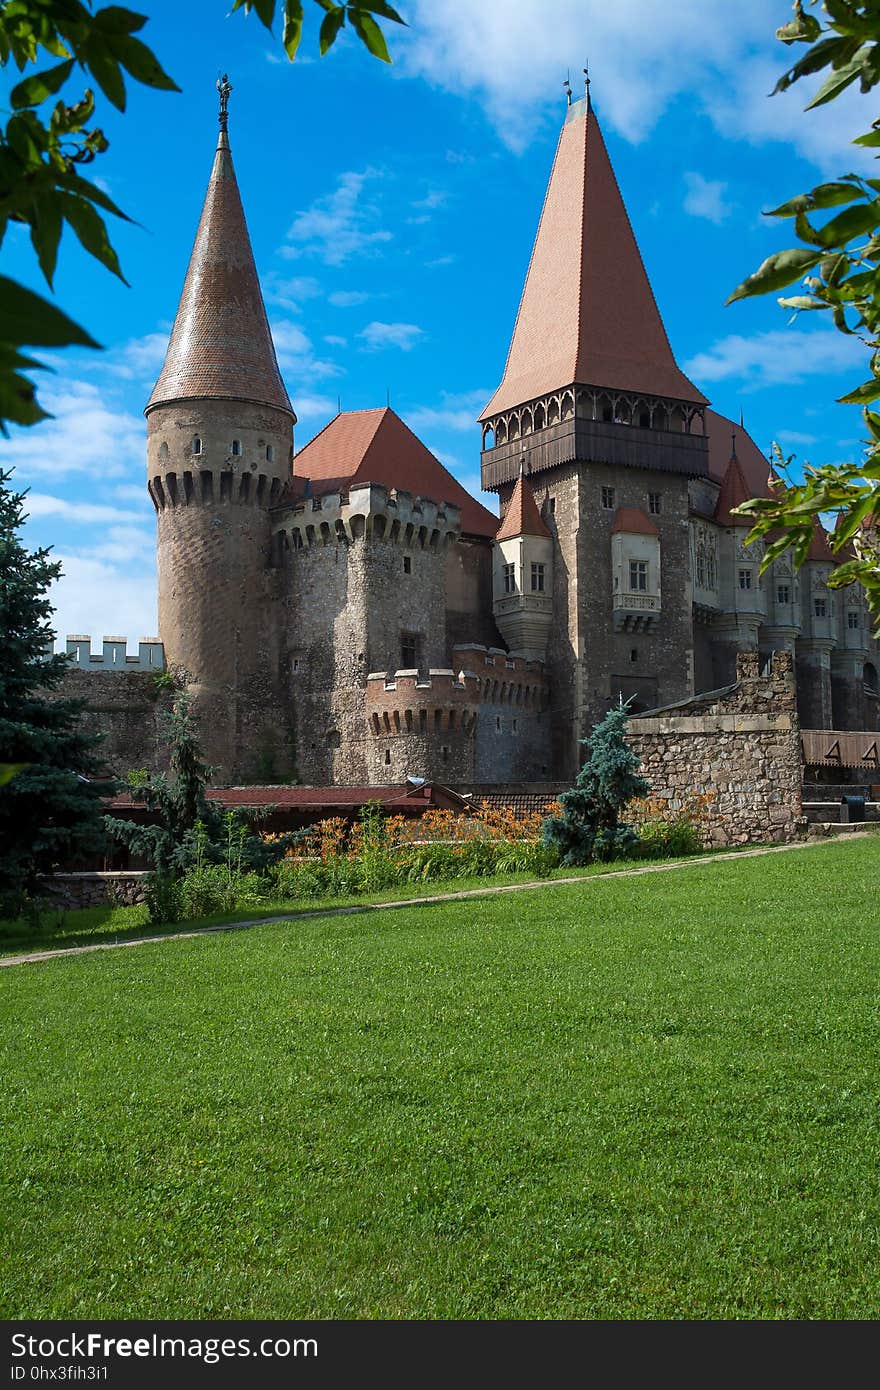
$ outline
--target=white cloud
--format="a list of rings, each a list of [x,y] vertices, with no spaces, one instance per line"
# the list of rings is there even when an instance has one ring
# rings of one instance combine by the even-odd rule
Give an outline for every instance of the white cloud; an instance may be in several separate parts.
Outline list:
[[[264,278],[264,290],[266,300],[292,312],[299,312],[303,302],[314,298],[322,291],[318,280],[311,276],[285,277],[274,271],[270,271]]]
[[[706,4],[706,0],[678,0],[661,8],[651,0],[516,0],[481,0],[409,0],[409,29],[396,40],[400,70],[480,101],[503,141],[516,150],[524,148],[540,127],[542,116],[558,121],[563,113],[562,79],[567,66],[579,75],[588,48],[595,103],[604,123],[634,144],[648,137],[665,109],[680,95],[704,109],[724,138],[761,142],[781,140],[793,145],[825,171],[840,172],[842,144],[870,122],[862,99],[853,88],[840,99],[805,116],[802,110],[812,90],[804,80],[791,91],[768,100],[777,78],[794,58],[773,36],[786,7],[771,0],[742,0],[735,6]]]
[[[438,406],[420,406],[407,413],[407,421],[415,431],[437,429],[446,429],[463,432],[476,432],[476,418],[492,394],[490,390],[478,389],[470,392],[454,394],[445,392],[441,393],[442,403]]]
[[[124,379],[144,381],[151,387],[157,378],[163,364],[168,345],[170,333],[170,331],[156,331],[113,348],[103,359],[92,359],[92,365],[106,367],[111,373]]]
[[[683,204],[684,210],[691,215],[709,220],[714,223],[719,224],[728,216],[731,210],[730,205],[725,202],[724,195],[728,186],[725,182],[708,180],[697,172],[685,172],[684,177],[687,190]]]
[[[362,197],[365,185],[381,177],[380,170],[368,168],[360,173],[350,171],[342,174],[334,192],[318,199],[310,207],[297,215],[288,232],[288,243],[279,248],[279,254],[289,259],[304,253],[317,255],[328,265],[341,265],[353,255],[369,253],[392,239],[392,233],[378,225],[379,211],[375,205]]]
[[[423,198],[415,201],[411,204],[414,208],[426,210],[434,210],[445,205],[448,200],[448,193],[443,190],[434,189],[429,191],[427,195]]]
[[[402,322],[388,323],[373,320],[357,336],[365,341],[369,349],[376,350],[388,347],[396,347],[404,351],[410,351],[418,340],[424,336],[422,329],[416,325]]]
[[[313,353],[311,341],[299,325],[287,320],[279,320],[270,325],[280,368],[294,381],[294,389],[303,383],[342,375],[342,369],[335,363],[318,358]]]
[[[786,445],[791,444],[796,444],[804,446],[812,445],[818,442],[817,437],[813,434],[801,432],[794,430],[785,429],[780,432],[779,437]]]
[[[63,552],[53,557],[62,560],[63,576],[53,587],[50,597],[56,609],[52,619],[62,650],[66,633],[91,633],[93,650],[100,650],[100,638],[105,634],[124,634],[129,638],[129,651],[136,650],[135,644],[140,637],[155,635],[157,629],[155,544],[151,537],[149,546],[144,545],[138,553],[119,558],[83,552]]]
[[[138,501],[144,501],[145,505],[137,510],[126,509],[98,503],[78,501],[38,492],[29,492],[26,501],[26,511],[30,518],[35,519],[50,516],[57,516],[68,522],[117,524],[143,521],[151,505],[145,492],[139,493]]]
[[[3,465],[17,467],[25,481],[30,477],[50,475],[54,478],[68,474],[89,471],[97,478],[118,477],[144,466],[145,428],[143,418],[107,403],[96,386],[88,381],[72,380],[67,383],[44,387],[40,396],[42,404],[55,418],[30,429],[17,431],[3,445]]]
[[[337,291],[330,294],[328,298],[330,304],[336,307],[355,307],[367,301],[370,297],[369,293],[364,291]]]
[[[865,352],[861,344],[832,330],[813,331],[792,328],[768,331],[751,336],[731,335],[719,341],[706,351],[697,354],[684,364],[684,371],[699,384],[735,378],[754,389],[772,385],[795,384],[812,375],[822,375],[850,369],[864,360]]]
[[[342,336],[334,334],[329,334],[324,336],[324,341],[333,346],[343,347],[347,346],[347,339]]]
[[[294,408],[299,423],[308,420],[325,420],[337,413],[337,400],[324,395],[307,394],[295,394],[292,398]]]
[[[436,268],[448,266],[454,263],[457,258],[451,254],[446,254],[436,258],[425,262],[425,268]]]

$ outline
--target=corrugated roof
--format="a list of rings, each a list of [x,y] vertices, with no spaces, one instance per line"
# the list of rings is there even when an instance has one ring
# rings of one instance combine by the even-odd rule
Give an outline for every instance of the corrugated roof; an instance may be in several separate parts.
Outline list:
[[[501,384],[483,412],[481,419],[577,382],[697,402],[706,400],[676,364],[594,112],[584,100],[573,105],[562,128]]]
[[[629,507],[622,507],[617,510],[612,527],[612,533],[639,534],[653,536],[659,536],[659,529],[646,513],[639,508]]]
[[[540,515],[531,485],[521,474],[516,483],[500,527],[494,538],[499,541],[522,535],[530,535],[549,538],[551,534]]]
[[[261,291],[226,132],[221,130],[204,204],[163,368],[146,407],[147,411],[162,403],[189,398],[215,398],[245,400],[273,406],[294,414],[280,374]]]
[[[339,413],[294,457],[294,477],[310,480],[313,495],[348,488],[357,483],[375,483],[457,506],[461,512],[462,530],[468,534],[493,537],[498,527],[498,518],[471,496],[391,408],[380,408]]]

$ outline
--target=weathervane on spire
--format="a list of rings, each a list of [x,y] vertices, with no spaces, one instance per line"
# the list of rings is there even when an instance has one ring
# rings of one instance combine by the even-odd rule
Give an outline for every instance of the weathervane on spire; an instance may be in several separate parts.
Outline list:
[[[228,103],[229,97],[233,89],[229,81],[227,73],[223,73],[217,80],[216,87],[220,97],[219,125],[222,132],[226,133],[228,124]]]
[[[567,105],[571,107],[572,101],[572,91],[570,81],[570,71],[568,71],[566,78],[563,84],[563,87],[566,92],[567,100]]]
[[[589,74],[588,60],[583,70],[585,79],[585,96],[588,108],[589,110],[591,106],[590,90],[591,80]]]

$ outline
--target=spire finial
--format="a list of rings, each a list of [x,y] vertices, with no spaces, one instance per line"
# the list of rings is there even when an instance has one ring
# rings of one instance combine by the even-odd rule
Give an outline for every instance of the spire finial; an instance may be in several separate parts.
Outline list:
[[[585,79],[585,96],[588,110],[591,110],[591,102],[590,91],[591,81],[589,73],[588,59],[583,70]]]
[[[737,459],[736,444],[736,431],[734,427],[731,433],[731,459]]]
[[[570,107],[572,103],[572,91],[570,81],[570,70],[569,70],[563,85],[567,98],[567,105]]]
[[[218,118],[221,132],[226,133],[228,124],[228,100],[233,89],[228,78],[228,74],[224,73],[217,80],[216,86],[220,99],[220,108]]]

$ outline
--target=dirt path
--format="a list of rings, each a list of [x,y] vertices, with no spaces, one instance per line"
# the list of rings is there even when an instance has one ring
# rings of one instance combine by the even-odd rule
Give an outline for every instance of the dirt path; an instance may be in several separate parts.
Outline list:
[[[415,898],[281,914],[222,924],[188,928],[182,931],[141,936],[119,941],[110,941],[4,957],[0,957],[0,968],[41,962],[77,955],[180,940],[204,935],[243,930],[279,922],[296,922],[322,917],[347,916],[477,898],[493,895],[579,884],[586,888],[607,878],[625,878],[685,869],[694,869],[721,861],[808,850],[829,842],[826,838],[791,844],[761,847],[648,865],[586,876],[575,876],[449,892]],[[846,842],[873,837],[870,832],[853,832],[845,837]]]

